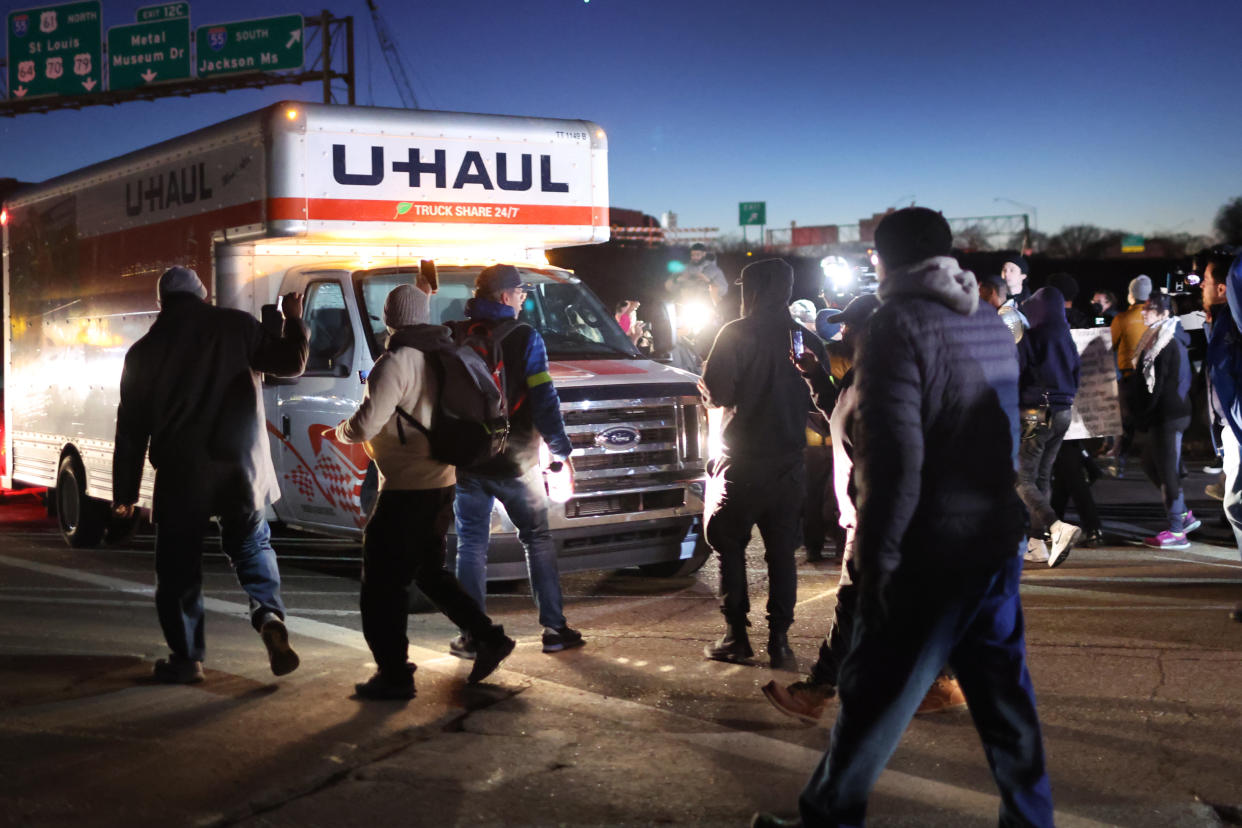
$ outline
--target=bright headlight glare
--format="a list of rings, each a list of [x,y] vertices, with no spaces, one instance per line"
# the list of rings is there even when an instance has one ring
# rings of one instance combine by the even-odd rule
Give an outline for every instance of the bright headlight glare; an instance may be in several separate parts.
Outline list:
[[[710,306],[700,302],[693,302],[682,305],[680,309],[680,323],[697,335],[711,320],[712,312]]]

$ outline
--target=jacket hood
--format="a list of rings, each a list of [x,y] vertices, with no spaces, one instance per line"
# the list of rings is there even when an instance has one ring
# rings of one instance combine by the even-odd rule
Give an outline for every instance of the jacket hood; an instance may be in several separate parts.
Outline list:
[[[1021,311],[1028,319],[1031,329],[1042,329],[1052,332],[1069,327],[1064,307],[1064,298],[1060,291],[1053,287],[1047,286],[1036,291],[1021,307]]]
[[[898,296],[916,296],[928,298],[941,303],[958,313],[969,316],[973,314],[979,303],[978,284],[975,275],[970,271],[963,270],[954,258],[946,256],[937,256],[889,271],[879,286],[877,294],[883,302]]]
[[[1238,327],[1242,329],[1242,255],[1239,255],[1233,262],[1227,274],[1226,281],[1226,294],[1229,307],[1235,323]]]
[[[468,300],[465,307],[466,318],[473,319],[498,320],[517,318],[517,313],[511,306],[481,297],[475,297]]]
[[[450,329],[444,326],[421,323],[398,328],[390,335],[386,350],[394,350],[400,347],[411,347],[425,351],[433,351],[452,346],[453,342]]]
[[[788,319],[789,315],[788,308],[792,294],[793,280],[792,269],[781,260],[769,260],[755,263],[744,268],[740,278],[742,298],[742,317],[763,314],[778,313]],[[767,267],[769,261],[775,263]]]

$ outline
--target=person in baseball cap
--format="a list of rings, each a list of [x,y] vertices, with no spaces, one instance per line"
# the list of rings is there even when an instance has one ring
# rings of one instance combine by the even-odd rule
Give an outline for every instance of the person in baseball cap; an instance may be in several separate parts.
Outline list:
[[[505,291],[520,288],[526,292],[530,292],[532,285],[523,281],[518,269],[512,265],[506,264],[496,264],[481,270],[476,278],[475,289],[477,295],[490,296],[498,296]]]

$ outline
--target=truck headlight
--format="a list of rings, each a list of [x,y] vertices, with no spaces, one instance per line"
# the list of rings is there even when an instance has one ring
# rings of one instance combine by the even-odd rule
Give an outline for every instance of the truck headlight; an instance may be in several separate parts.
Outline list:
[[[845,293],[852,288],[855,282],[855,276],[854,269],[845,258],[837,256],[827,256],[820,261],[821,268],[824,274],[825,282],[835,294]]]

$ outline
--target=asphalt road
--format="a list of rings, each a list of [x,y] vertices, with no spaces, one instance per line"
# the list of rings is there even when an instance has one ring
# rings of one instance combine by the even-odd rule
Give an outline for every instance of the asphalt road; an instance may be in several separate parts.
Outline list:
[[[409,627],[419,695],[408,704],[351,699],[352,685],[374,669],[359,629],[357,547],[307,536],[278,536],[292,639],[304,662],[297,673],[275,680],[246,618],[245,597],[219,554],[206,556],[208,680],[190,688],[155,685],[146,676],[164,649],[152,606],[152,539],[140,536],[125,547],[71,551],[29,499],[0,500],[0,825],[745,825],[755,808],[790,813],[802,784],[827,743],[833,711],[815,728],[777,714],[758,691],[772,676],[793,681],[794,674],[706,661],[701,648],[721,633],[712,562],[693,578],[657,580],[629,572],[566,575],[566,616],[589,638],[586,648],[556,655],[541,654],[536,614],[524,583],[490,595],[488,609],[520,643],[489,684],[465,688],[466,664],[446,654],[454,628],[436,613],[411,616]],[[1175,553],[1136,546],[1142,520],[1155,520],[1155,491],[1140,480],[1097,483],[1114,546],[1076,552],[1057,570],[1029,565],[1022,584],[1031,668],[1039,700],[1059,825],[1182,826],[1242,824],[1242,625],[1228,621],[1227,610],[1242,597],[1242,566],[1210,503],[1196,501],[1208,541]],[[970,826],[995,824],[998,801],[968,713],[960,711],[915,719],[875,792],[870,825]],[[828,562],[800,567],[798,616],[791,639],[803,663],[812,658],[833,607],[837,566]],[[751,545],[752,634],[763,644],[766,588],[759,540]]]

